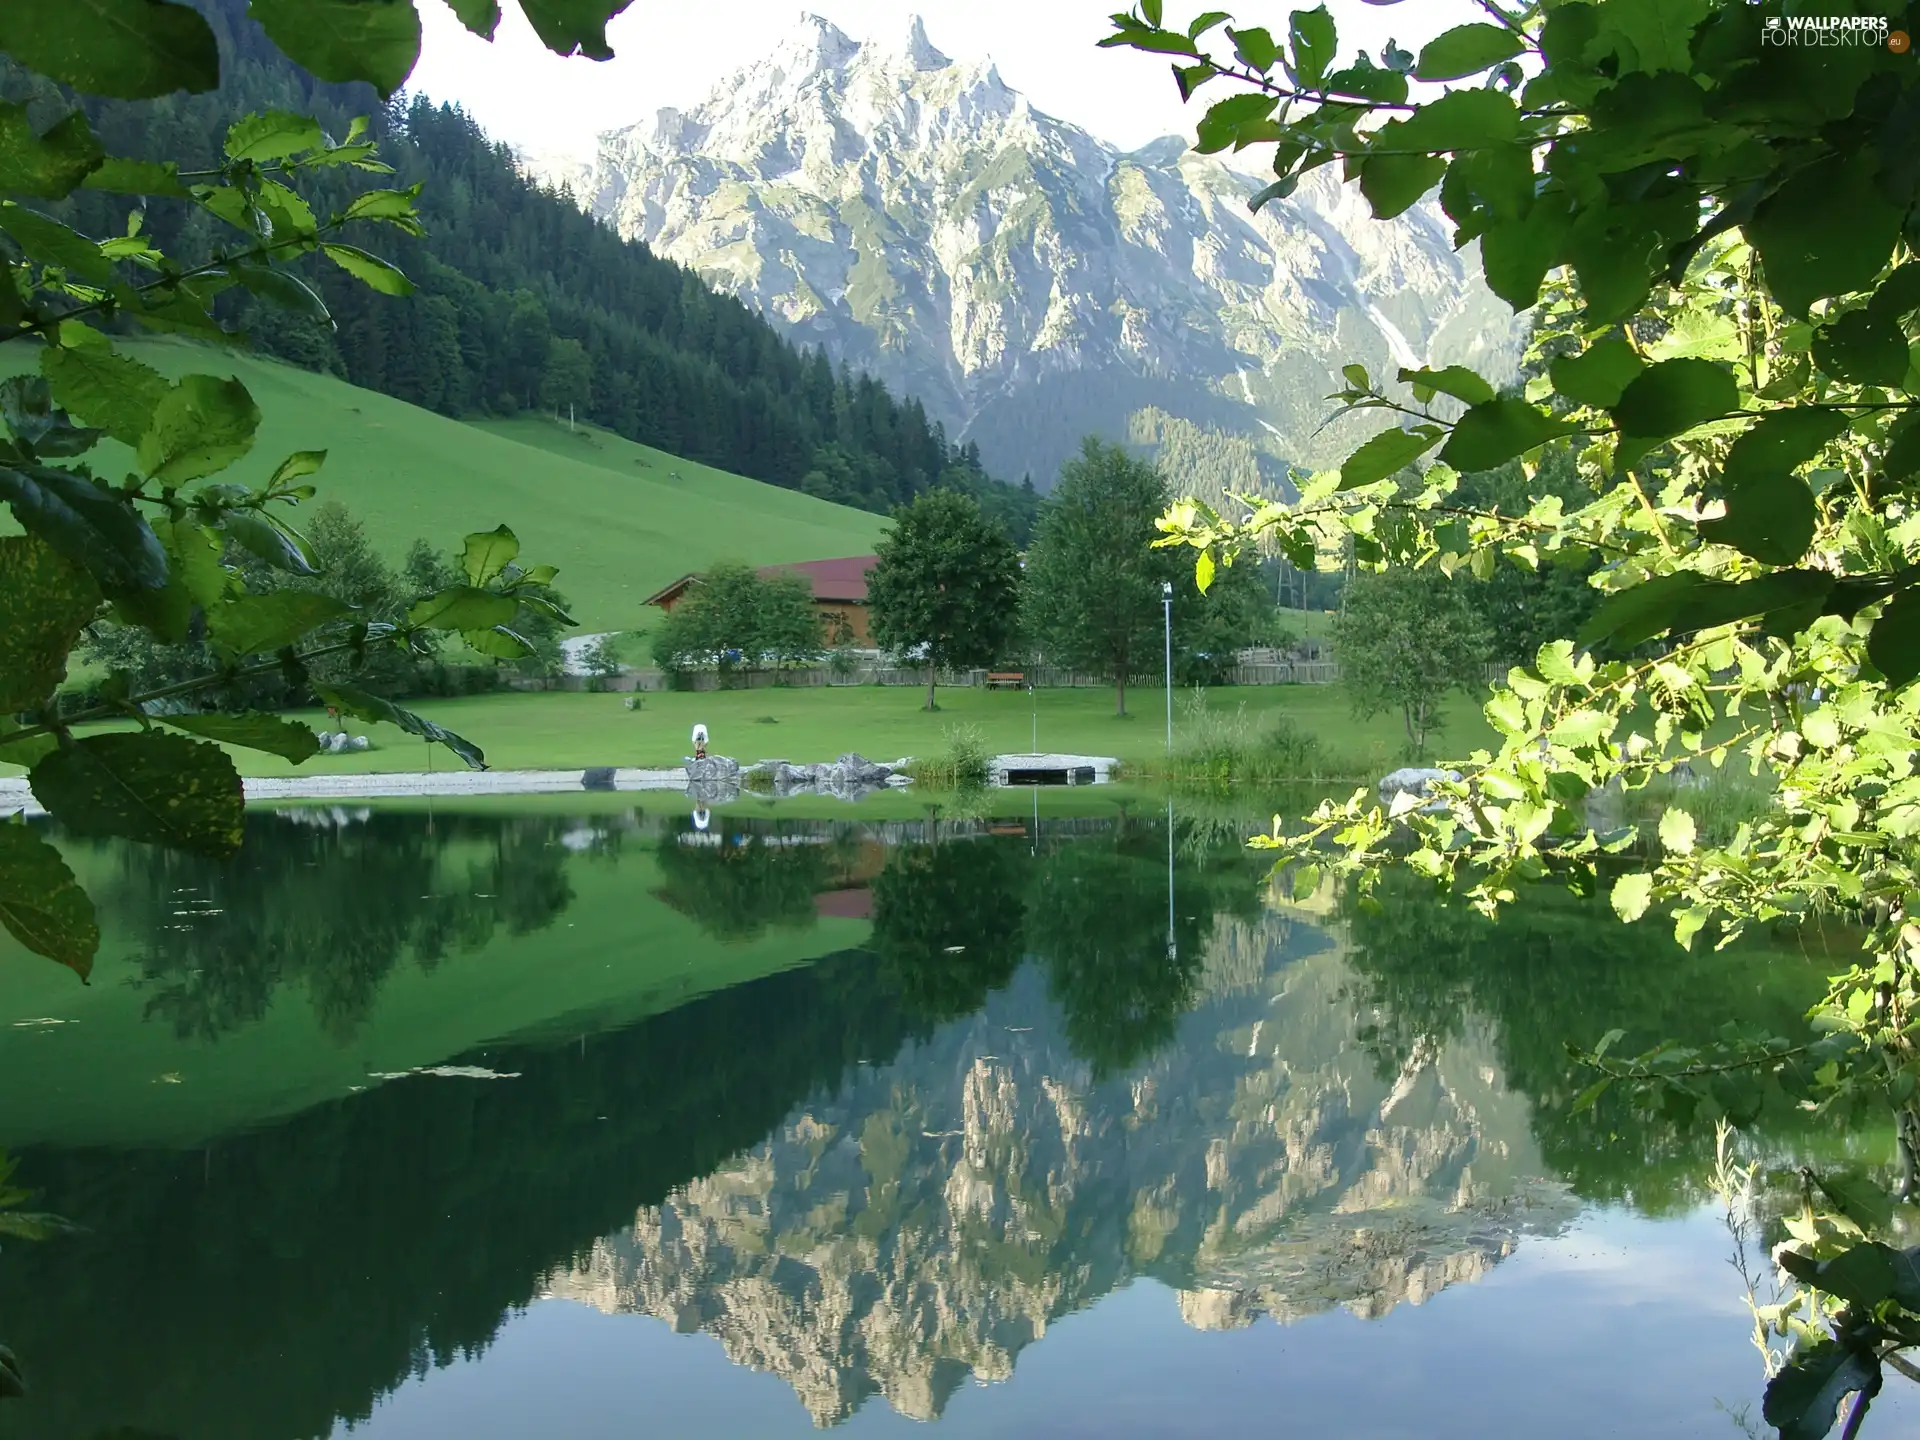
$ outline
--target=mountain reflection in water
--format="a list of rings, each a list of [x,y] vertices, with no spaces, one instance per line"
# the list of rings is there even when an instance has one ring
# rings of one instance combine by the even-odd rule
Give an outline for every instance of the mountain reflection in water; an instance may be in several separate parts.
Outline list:
[[[904,1416],[933,1418],[965,1379],[1003,1380],[1055,1321],[1143,1275],[1175,1289],[1186,1325],[1214,1330],[1344,1308],[1371,1318],[1482,1276],[1532,1233],[1559,1232],[1595,1196],[1669,1213],[1697,1204],[1712,1134],[1614,1098],[1573,1117],[1583,1078],[1561,1045],[1621,1025],[1632,1043],[1743,1022],[1788,1027],[1819,987],[1819,967],[1781,956],[1681,954],[1658,932],[1619,930],[1563,898],[1498,931],[1399,885],[1376,908],[1271,895],[1258,861],[1194,820],[1113,811],[1083,820],[748,821],[723,812],[705,835],[677,816],[303,811],[250,817],[247,849],[233,868],[115,847],[80,847],[76,865],[102,898],[106,957],[67,1027],[20,1026],[67,1003],[17,951],[0,954],[0,1076],[45,1077],[0,1105],[0,1144],[17,1146],[24,1178],[88,1233],[0,1254],[0,1322],[34,1389],[4,1416],[9,1436],[96,1436],[119,1426],[205,1440],[315,1436],[366,1418],[408,1378],[485,1355],[504,1322],[533,1301],[558,1296],[714,1334],[731,1360],[784,1378],[816,1424],[841,1421],[877,1393]]]

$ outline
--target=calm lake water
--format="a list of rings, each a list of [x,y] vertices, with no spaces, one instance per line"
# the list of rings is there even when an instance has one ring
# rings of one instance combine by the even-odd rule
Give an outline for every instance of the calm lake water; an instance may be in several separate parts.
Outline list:
[[[1276,893],[1230,812],[1084,793],[995,799],[1010,814],[932,817],[910,803],[806,812],[751,805],[717,813],[704,834],[675,808],[561,799],[424,810],[311,807],[252,814],[243,857],[225,866],[138,848],[62,842],[101,906],[106,942],[92,985],[0,943],[0,1138],[28,1187],[85,1233],[0,1250],[0,1337],[18,1353],[33,1393],[0,1409],[0,1437],[245,1440],[802,1435],[815,1430],[972,1436],[1703,1436],[1759,1434],[1760,1370],[1722,1212],[1707,1188],[1712,1127],[1616,1092],[1575,1116],[1585,1076],[1563,1048],[1624,1027],[1623,1047],[1710,1034],[1729,1021],[1789,1030],[1821,987],[1827,960],[1782,947],[1690,955],[1564,896],[1529,905],[1495,928],[1394,883],[1376,907]],[[1879,1137],[1845,1137],[1791,1112],[1763,1117],[1747,1144],[1774,1171],[1759,1200],[1762,1221],[1794,1204],[1792,1165],[1881,1161]],[[1915,1433],[1920,1407],[1890,1388],[1867,1435]]]

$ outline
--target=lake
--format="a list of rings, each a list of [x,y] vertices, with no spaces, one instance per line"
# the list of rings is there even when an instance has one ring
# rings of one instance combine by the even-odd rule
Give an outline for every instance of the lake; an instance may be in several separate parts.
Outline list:
[[[902,796],[860,807],[746,802],[696,829],[684,806],[617,796],[251,811],[245,851],[230,865],[130,846],[61,840],[100,908],[105,942],[90,986],[0,940],[0,1140],[36,1201],[84,1230],[0,1250],[0,1337],[17,1352],[32,1392],[0,1408],[0,1436],[255,1440],[774,1435],[1108,1436],[1705,1436],[1759,1434],[1763,1377],[1735,1259],[1764,1279],[1771,1221],[1798,1204],[1793,1167],[1882,1164],[1886,1135],[1846,1134],[1785,1106],[1762,1113],[1740,1143],[1765,1169],[1737,1238],[1713,1189],[1714,1124],[1618,1089],[1579,1110],[1589,1075],[1565,1051],[1619,1026],[1624,1050],[1742,1023],[1792,1033],[1830,966],[1795,940],[1684,954],[1655,926],[1619,927],[1601,904],[1539,895],[1494,927],[1393,876],[1378,897],[1288,894],[1237,841],[1259,816],[1100,790],[991,797],[939,811]],[[1920,1404],[1890,1388],[1866,1433],[1914,1433]]]

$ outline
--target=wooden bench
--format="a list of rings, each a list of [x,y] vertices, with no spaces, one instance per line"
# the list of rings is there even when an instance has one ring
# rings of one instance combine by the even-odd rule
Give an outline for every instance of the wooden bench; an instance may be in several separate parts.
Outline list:
[[[985,684],[987,688],[1025,688],[1026,678],[1023,672],[990,672],[987,676]]]

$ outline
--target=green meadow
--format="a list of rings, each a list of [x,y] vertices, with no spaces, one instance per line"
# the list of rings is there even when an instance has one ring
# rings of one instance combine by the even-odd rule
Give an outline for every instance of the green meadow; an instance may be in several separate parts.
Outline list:
[[[768,564],[869,553],[882,532],[884,518],[687,461],[602,431],[537,415],[467,424],[343,382],[239,351],[219,351],[181,341],[122,341],[125,351],[172,376],[193,372],[235,376],[245,383],[264,415],[252,454],[218,479],[258,484],[293,450],[326,450],[328,463],[316,478],[320,500],[338,500],[363,522],[375,547],[396,564],[416,537],[453,552],[466,533],[507,523],[519,534],[527,560],[560,566],[559,585],[585,632],[646,629],[645,598],[680,575],[726,559]],[[97,451],[97,470],[113,475],[126,453],[110,441]],[[32,365],[33,351],[17,345],[0,363],[0,375]]]
[[[1137,772],[1153,774],[1166,751],[1165,690],[1130,688],[1128,717],[1115,717],[1112,690],[1087,688],[1014,691],[955,688],[940,690],[938,712],[924,711],[925,691],[915,686],[773,687],[748,690],[646,693],[630,711],[626,695],[570,692],[509,693],[409,702],[419,713],[479,743],[494,769],[569,769],[596,766],[659,768],[677,766],[688,754],[693,723],[708,725],[714,752],[742,760],[784,759],[798,764],[828,759],[850,750],[880,761],[942,754],[952,726],[975,726],[989,752],[1039,750],[1116,756]],[[1355,720],[1345,691],[1335,684],[1220,688],[1207,692],[1206,705],[1215,716],[1244,706],[1250,723],[1281,715],[1321,742],[1324,778],[1373,778],[1401,764],[1405,741],[1397,715]],[[259,776],[423,771],[458,766],[451,754],[387,726],[348,722],[349,732],[369,734],[375,748],[365,752],[314,757],[298,767],[263,752],[231,750],[243,774]],[[1495,739],[1475,700],[1460,694],[1446,707],[1451,723],[1435,746],[1436,755],[1464,754]],[[1195,724],[1193,691],[1175,691],[1175,744]],[[321,724],[326,717],[307,711],[294,717]]]

